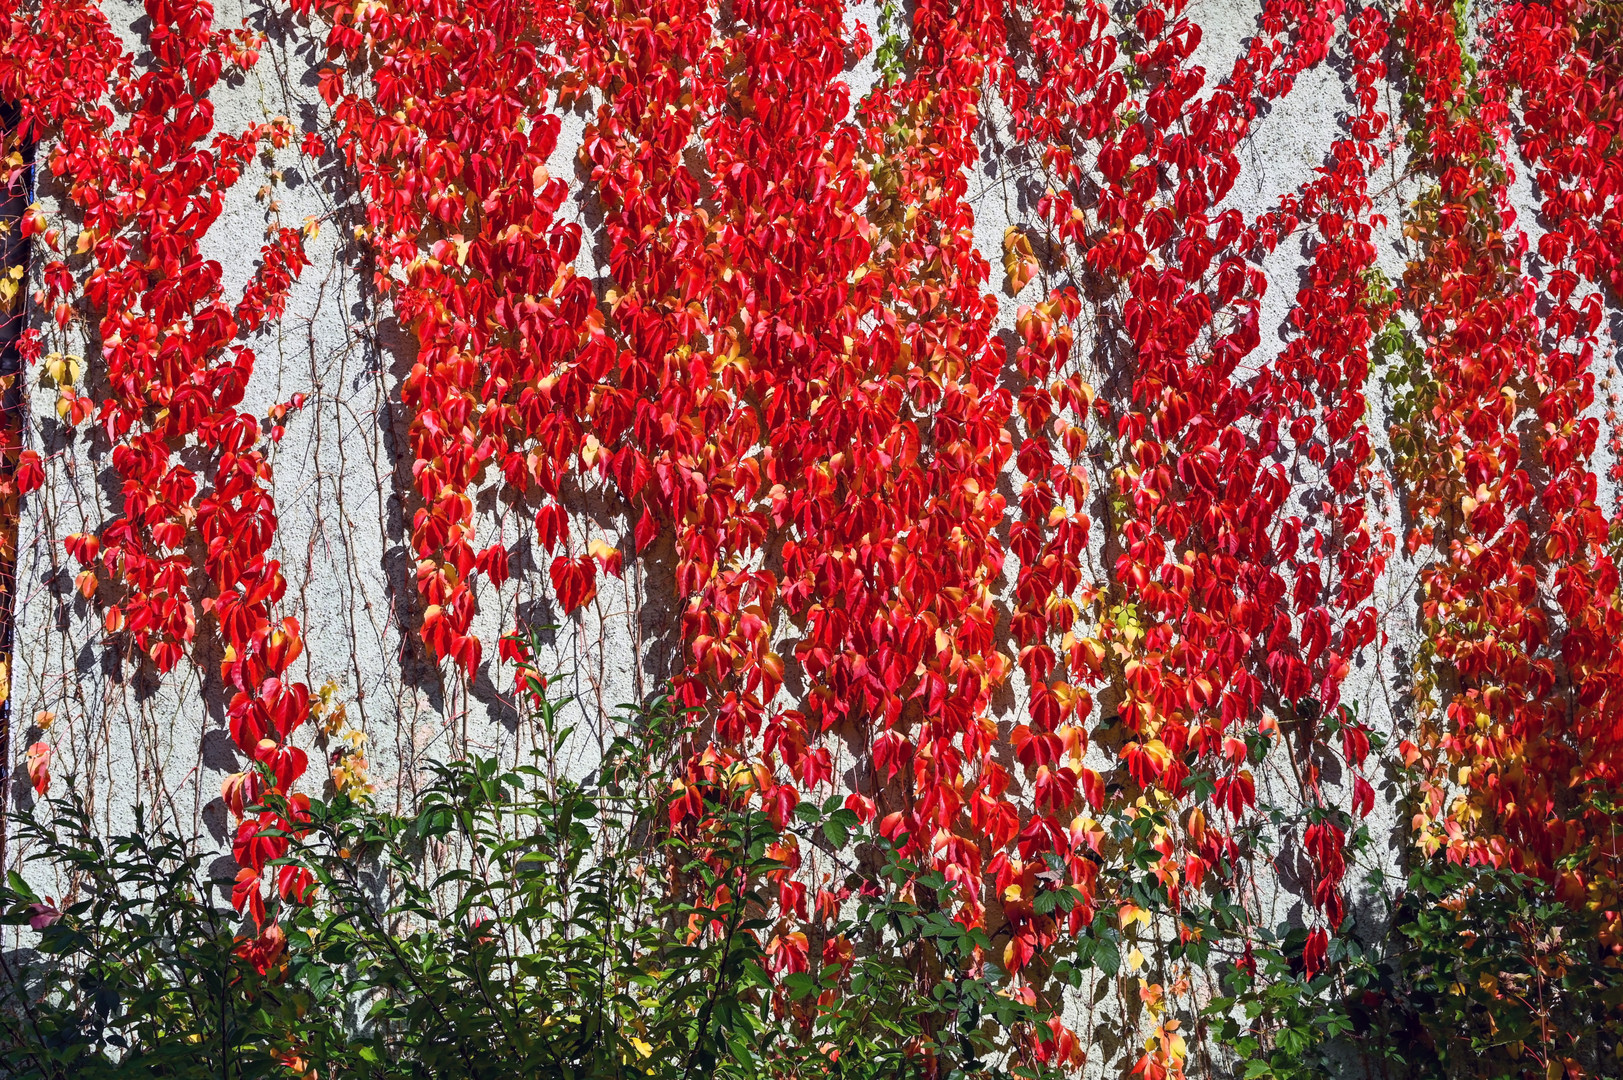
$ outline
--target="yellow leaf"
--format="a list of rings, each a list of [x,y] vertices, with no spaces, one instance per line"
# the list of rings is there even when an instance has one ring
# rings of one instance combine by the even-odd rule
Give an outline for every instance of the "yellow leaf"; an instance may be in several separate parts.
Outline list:
[[[1150,920],[1149,912],[1130,902],[1121,905],[1119,912],[1120,926],[1124,931],[1130,928],[1135,922],[1147,926]]]

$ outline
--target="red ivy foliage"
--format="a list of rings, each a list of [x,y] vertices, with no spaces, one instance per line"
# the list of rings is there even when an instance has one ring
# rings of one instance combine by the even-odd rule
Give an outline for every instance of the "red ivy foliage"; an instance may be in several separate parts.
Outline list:
[[[1439,669],[1441,715],[1430,717],[1416,751],[1434,771],[1426,812],[1432,845],[1445,845],[1451,857],[1509,867],[1554,881],[1564,899],[1617,913],[1616,795],[1623,765],[1620,633],[1623,623],[1609,521],[1598,505],[1592,458],[1599,440],[1591,366],[1603,310],[1599,286],[1616,287],[1616,217],[1602,153],[1615,127],[1614,80],[1599,36],[1584,44],[1576,4],[1509,4],[1485,27],[1489,62],[1473,77],[1466,72],[1451,7],[1411,2],[1404,9],[1405,48],[1413,57],[1425,99],[1425,167],[1438,179],[1410,225],[1425,255],[1411,264],[1405,286],[1427,334],[1427,382],[1417,390],[1416,416],[1405,431],[1422,523],[1408,541],[1438,553],[1423,579],[1423,613]],[[1536,283],[1527,270],[1528,242],[1508,204],[1510,168],[1504,149],[1515,137],[1535,171],[1550,227],[1537,242],[1544,280]]]
[[[853,104],[845,72],[875,46],[837,0],[665,0],[633,7],[614,0],[292,0],[326,28],[319,92],[363,205],[371,283],[417,340],[400,399],[411,417],[412,529],[423,641],[469,679],[481,670],[475,583],[497,600],[530,519],[562,614],[579,611],[628,557],[669,553],[682,609],[678,699],[698,717],[689,782],[673,795],[674,824],[700,812],[704,786],[731,781],[786,826],[800,801],[838,784],[848,810],[955,885],[960,922],[1007,930],[1002,966],[1018,980],[1061,935],[1077,935],[1107,904],[1097,814],[1168,809],[1152,873],[1187,942],[1183,901],[1241,872],[1240,830],[1259,813],[1249,747],[1288,726],[1314,926],[1302,956],[1311,979],[1343,921],[1349,839],[1373,806],[1369,730],[1338,709],[1352,666],[1380,637],[1372,596],[1396,542],[1369,507],[1376,479],[1366,393],[1378,334],[1416,343],[1395,445],[1416,522],[1406,552],[1423,563],[1423,729],[1407,756],[1429,768],[1422,833],[1455,858],[1509,865],[1556,882],[1567,899],[1617,908],[1612,812],[1582,792],[1618,790],[1622,618],[1607,515],[1597,506],[1594,353],[1605,288],[1618,288],[1623,231],[1610,148],[1620,117],[1612,40],[1576,0],[1504,5],[1485,25],[1485,64],[1469,66],[1451,2],[1404,0],[1397,21],[1343,0],[1263,0],[1256,34],[1220,81],[1193,62],[1202,32],[1184,0],[1150,0],[1119,24],[1103,2],[919,0],[900,59],[903,75]],[[69,195],[73,253],[45,265],[37,303],[58,329],[93,320],[104,400],[63,388],[63,418],[105,427],[124,488],[120,514],[66,543],[113,632],[164,673],[180,662],[210,615],[225,652],[232,737],[264,770],[228,780],[227,800],[241,817],[265,775],[287,793],[306,765],[290,738],[309,713],[309,691],[287,675],[302,646],[298,624],[274,615],[285,585],[269,550],[276,523],[259,421],[240,410],[254,362],[245,338],[277,315],[304,260],[299,233],[275,226],[243,297],[230,304],[198,245],[254,154],[295,137],[286,121],[215,134],[209,91],[257,57],[251,32],[215,30],[207,4],[147,0],[149,64],[138,71],[93,0],[11,2],[0,79]],[[1242,139],[1335,50],[1348,60],[1354,106],[1313,178],[1254,218],[1231,206]],[[1005,349],[969,194],[984,109],[1002,110],[1047,190],[1003,243],[1008,292],[1037,287]],[[1370,178],[1395,146],[1381,92],[1395,31],[1413,84],[1412,169],[1432,181],[1404,223],[1415,251],[1399,291],[1378,274]],[[576,273],[583,236],[549,167],[569,108],[589,113],[578,165],[601,212],[607,278]],[[1289,242],[1310,251],[1278,355],[1260,360],[1266,256]],[[266,922],[261,876],[295,823],[254,816],[240,823],[238,904]],[[807,893],[786,840],[773,966],[807,969]],[[1509,204],[1508,146],[1532,163],[1545,203],[1538,281]],[[623,535],[590,536],[566,510],[587,492],[619,501]],[[1039,913],[1037,877],[1055,867],[1083,902]],[[1180,1043],[1166,1027],[1138,1071],[1177,1072]],[[1027,715],[1000,736],[992,701],[1017,686]],[[497,494],[499,534],[481,541],[475,495]],[[202,448],[212,471],[201,479],[175,461],[181,445]],[[1081,1052],[1056,1027],[1037,1057]],[[840,744],[857,751],[850,781],[835,781]]]
[[[1070,713],[1086,714],[1090,687],[1117,690],[1124,737],[1119,756],[1132,785],[1199,806],[1192,775],[1211,785],[1210,807],[1230,824],[1222,829],[1204,813],[1188,812],[1182,853],[1169,843],[1156,870],[1176,910],[1181,892],[1241,861],[1231,834],[1257,799],[1245,743],[1264,706],[1309,725],[1296,768],[1309,807],[1331,810],[1320,776],[1324,758],[1336,752],[1316,723],[1337,706],[1351,659],[1375,639],[1375,612],[1368,602],[1389,546],[1364,520],[1371,451],[1364,417],[1371,334],[1389,305],[1367,281],[1373,258],[1367,176],[1379,162],[1386,115],[1376,107],[1385,25],[1374,9],[1349,18],[1345,30],[1360,106],[1314,181],[1253,223],[1233,209],[1217,212],[1240,171],[1236,151],[1262,101],[1288,94],[1295,76],[1323,60],[1341,5],[1266,4],[1261,38],[1204,100],[1204,71],[1186,66],[1201,34],[1177,4],[1143,8],[1135,21],[1142,38],[1128,68],[1154,88],[1145,99],[1127,93],[1105,8],[1038,7],[1030,14],[1038,78],[1002,75],[1019,134],[1041,144],[1050,187],[1040,205],[1045,242],[1073,282],[1020,312],[1017,364],[1030,383],[1020,396],[1022,517],[1010,530],[1021,567],[1013,628],[1030,685],[1028,743],[1052,748],[1032,754],[1040,810],[1050,769],[1063,789],[1098,785],[1078,756],[1059,766],[1060,748],[1087,744]],[[1317,234],[1307,278],[1291,317],[1292,339],[1280,356],[1257,370],[1241,366],[1259,344],[1258,311],[1266,280],[1249,260],[1311,223]],[[1317,819],[1302,837],[1313,863],[1312,898],[1333,929],[1342,922],[1346,812]],[[1107,552],[1115,552],[1112,583],[1083,584],[1089,446],[1111,461]],[[1103,398],[1084,379],[1075,339],[1087,331],[1082,312],[1126,365],[1100,365],[1126,396]],[[1374,791],[1360,771],[1370,747],[1356,723],[1340,730],[1354,814],[1368,814]],[[1328,493],[1310,520],[1287,512],[1291,474],[1307,473]],[[1096,632],[1078,625],[1078,600],[1098,613]],[[1323,954],[1324,929],[1309,939],[1308,971]],[[1075,149],[1091,139],[1100,146],[1090,170]],[[1084,888],[1093,867],[1072,861]]]
[[[471,677],[479,668],[483,647],[470,628],[475,611],[474,574],[499,589],[509,576],[509,554],[500,542],[477,550],[471,490],[489,474],[499,474],[515,497],[534,489],[545,497],[535,521],[543,546],[555,550],[570,543],[558,498],[576,457],[591,457],[583,438],[614,357],[590,281],[573,273],[581,229],[556,217],[566,193],[563,181],[549,175],[546,163],[556,144],[560,121],[545,106],[568,13],[557,5],[498,0],[474,5],[321,3],[330,57],[373,72],[363,92],[347,91],[344,67],[324,68],[319,87],[339,126],[338,148],[357,174],[368,217],[365,236],[374,260],[373,283],[417,337],[418,356],[400,391],[411,420],[412,472],[420,504],[413,513],[411,540],[423,600],[421,634],[437,658],[452,659]],[[582,605],[593,591],[594,563],[565,553],[553,562],[551,576],[566,613]]]
[[[288,288],[306,262],[299,232],[273,227],[256,272],[234,304],[223,298],[220,264],[201,258],[199,243],[221,213],[224,195],[263,146],[283,146],[292,133],[287,122],[254,126],[239,134],[215,133],[210,92],[231,67],[244,71],[256,61],[258,38],[248,30],[216,31],[210,4],[149,0],[146,63],[138,71],[96,4],[72,0],[4,13],[10,35],[0,55],[0,93],[21,105],[24,136],[52,140],[46,166],[65,189],[77,234],[67,258],[46,262],[36,302],[62,331],[78,319],[93,322],[107,391],[98,403],[69,392],[63,419],[74,426],[94,420],[113,444],[112,463],[122,482],[123,510],[96,532],[67,537],[66,548],[84,567],[78,587],[105,602],[105,628],[163,673],[175,667],[197,636],[199,614],[212,615],[224,653],[220,676],[230,690],[229,729],[237,746],[263,768],[227,780],[225,799],[240,820],[234,848],[242,868],[232,899],[266,925],[262,872],[286,850],[286,837],[263,835],[295,826],[274,813],[243,817],[266,778],[284,793],[306,769],[306,754],[288,741],[308,714],[308,689],[286,677],[303,646],[298,623],[273,614],[286,586],[276,561],[267,557],[276,525],[258,419],[239,410],[255,356],[242,339],[281,313]],[[175,459],[179,446],[196,446],[211,465],[203,480]],[[282,871],[276,888],[286,898],[301,896],[310,884],[297,873]]]

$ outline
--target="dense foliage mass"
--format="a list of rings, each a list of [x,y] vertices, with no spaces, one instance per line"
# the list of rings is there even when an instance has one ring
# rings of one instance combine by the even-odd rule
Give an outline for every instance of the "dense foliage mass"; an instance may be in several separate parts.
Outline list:
[[[447,1071],[499,1031],[512,1069],[619,1068],[658,1045],[645,1069],[783,1075],[1116,1068],[1146,1077],[1311,1075],[1336,1039],[1412,1075],[1617,1076],[1623,1017],[1618,831],[1623,770],[1623,624],[1615,511],[1602,507],[1597,471],[1620,437],[1595,382],[1605,309],[1623,274],[1617,15],[1601,3],[1267,0],[1230,71],[1199,67],[1200,9],[1181,0],[929,0],[882,7],[878,41],[835,0],[292,0],[276,13],[320,48],[321,123],[216,131],[210,91],[258,61],[259,33],[221,29],[202,0],[147,0],[137,46],[117,36],[99,0],[0,0],[0,97],[16,109],[4,146],[12,188],[45,169],[64,194],[10,223],[35,260],[0,281],[5,306],[36,315],[16,345],[69,428],[99,428],[121,485],[121,514],[63,542],[113,644],[160,676],[217,646],[231,738],[248,763],[221,790],[235,823],[234,926],[204,899],[156,898],[186,932],[97,928],[120,895],[114,866],[194,872],[187,847],[126,847],[83,866],[87,899],[66,915],[16,882],[10,899],[59,951],[93,948],[98,981],[173,984],[182,940],[239,980],[192,990],[230,1007],[197,1041],[244,1039],[290,1069]],[[648,557],[672,566],[682,653],[660,729],[663,785],[624,843],[559,825],[558,799],[594,799],[548,775],[452,764],[411,823],[372,811],[358,742],[332,754],[334,800],[314,801],[301,729],[341,742],[342,708],[291,675],[304,635],[283,611],[268,450],[302,393],[258,417],[244,410],[254,332],[280,316],[319,222],[269,228],[255,274],[230,298],[200,245],[260,149],[292,145],[336,161],[353,192],[358,269],[415,340],[398,399],[410,418],[408,507],[421,636],[450,679],[474,679],[489,659],[473,623],[529,544],[566,617]],[[1352,98],[1313,178],[1257,216],[1233,207],[1242,143],[1307,72],[1335,63]],[[1374,590],[1399,550],[1420,568],[1412,725],[1377,732],[1342,695],[1352,666],[1384,645]],[[1037,174],[1034,217],[1004,236],[1001,283],[978,246],[967,181],[999,124]],[[1407,881],[1390,913],[1348,910],[1380,782],[1401,802]],[[583,235],[550,168],[567,109],[587,115],[578,171],[600,211],[606,275],[578,272]],[[77,1053],[141,1052],[181,1028],[87,1036],[84,980],[35,988]],[[1398,281],[1379,271],[1372,177],[1391,166],[1416,193],[1400,222],[1411,256]],[[1262,347],[1265,256],[1288,243],[1309,252],[1278,350]],[[514,632],[495,650],[529,716],[552,716],[527,637]],[[45,481],[41,457],[14,439],[0,447],[0,511]],[[1269,925],[1255,871],[1271,859],[1303,899],[1294,921]],[[1370,395],[1378,371],[1395,390],[1390,476],[1374,458]],[[1530,164],[1544,221],[1535,249],[1511,207],[1514,156]],[[617,989],[592,1020],[549,1012],[589,969]],[[525,535],[480,545],[481,494],[524,509]],[[369,1044],[328,1000],[345,979],[375,1000]],[[1075,1001],[1115,988],[1121,1016],[1077,1031]],[[51,790],[49,740],[26,751],[32,786]],[[1264,761],[1297,789],[1282,803],[1258,798]],[[448,857],[451,903],[412,874]],[[378,889],[398,889],[405,925],[376,920]],[[1013,688],[1024,715],[1000,732],[992,703]],[[1384,486],[1403,501],[1401,532],[1375,506]],[[879,77],[856,102],[846,80],[860,61]],[[998,284],[1019,306],[1000,338]],[[624,528],[572,512],[591,499]]]
[[[15,873],[0,891],[5,925],[32,928],[34,947],[5,957],[0,1068],[19,1080],[89,1080],[117,1076],[354,1078],[358,1080],[541,1077],[593,1080],[814,1077],[884,1080],[940,1076],[1056,1079],[1072,1073],[1053,1006],[1006,993],[1003,973],[978,959],[993,947],[992,934],[951,917],[958,885],[873,835],[874,868],[849,904],[819,903],[822,965],[784,972],[773,961],[784,931],[771,910],[795,840],[817,837],[841,847],[860,831],[836,798],[800,805],[781,827],[741,789],[705,800],[702,823],[669,829],[667,786],[682,766],[681,727],[660,699],[626,716],[626,732],[581,781],[554,768],[570,740],[565,699],[539,692],[532,698],[538,742],[529,762],[511,766],[480,756],[442,766],[408,815],[389,814],[348,795],[315,802],[285,860],[318,882],[309,902],[282,911],[274,959],[241,947],[230,911],[211,901],[206,862],[195,841],[163,833],[137,809],[132,833],[106,838],[76,796],[43,804],[20,822],[34,862],[74,870],[72,902],[41,896]],[[1210,1045],[1197,1048],[1205,1074],[1308,1078],[1337,1075],[1350,1048],[1386,1077],[1515,1076],[1528,1072],[1517,1042],[1539,1048],[1605,1019],[1623,993],[1617,972],[1588,947],[1599,921],[1536,892],[1526,878],[1422,860],[1389,918],[1396,931],[1370,948],[1338,939],[1330,952],[1337,978],[1302,979],[1300,928],[1257,947],[1258,974],[1229,971],[1199,1019]],[[1134,938],[1101,926],[1057,951],[1056,980],[1082,968],[1125,972]],[[1129,1051],[1134,1020],[1091,1031],[1091,1053]],[[1609,1075],[1596,1032],[1576,1047]],[[1167,1003],[1144,987],[1143,1006],[1157,1017]],[[1018,1047],[1033,1031],[1046,1052]],[[1076,898],[1051,892],[1059,911]],[[1130,846],[1129,824],[1111,838]]]
[[[30,920],[40,929],[39,952],[9,995],[7,1075],[33,1077],[296,1075],[363,1077],[681,1077],[796,1075],[910,1077],[930,1071],[920,1046],[936,1044],[971,1069],[998,1046],[981,1031],[980,1016],[1006,1027],[1036,1012],[961,968],[984,935],[966,930],[917,894],[948,888],[944,878],[912,863],[893,862],[838,924],[866,946],[858,956],[846,946],[846,976],[856,992],[813,1011],[809,1005],[836,980],[769,975],[764,932],[786,834],[744,796],[711,804],[704,829],[659,837],[676,729],[658,701],[631,718],[634,737],[611,745],[600,770],[577,782],[549,767],[572,734],[560,725],[561,700],[540,699],[535,719],[542,735],[534,763],[509,768],[484,757],[443,766],[412,816],[392,816],[346,797],[317,805],[289,859],[319,880],[320,900],[288,910],[279,927],[286,950],[265,969],[235,949],[232,921],[210,903],[203,862],[184,840],[137,833],[103,842],[78,802],[63,801],[28,826],[38,859],[82,867],[80,899],[62,911],[15,880],[3,893],[13,922]],[[921,975],[904,944],[910,939],[929,940],[954,963],[916,996]],[[812,1020],[803,1031],[773,1022],[777,994],[802,1002]],[[683,901],[664,888],[669,875],[709,887],[701,902]],[[424,859],[451,846],[462,859],[443,874],[423,875]],[[816,822],[826,813],[807,803],[799,819]]]

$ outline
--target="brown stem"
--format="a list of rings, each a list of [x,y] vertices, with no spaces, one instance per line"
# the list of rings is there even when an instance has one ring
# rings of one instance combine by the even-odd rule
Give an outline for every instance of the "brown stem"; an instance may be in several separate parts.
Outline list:
[[[9,309],[0,309],[0,493],[0,552],[0,871],[6,866],[12,754],[12,677],[17,550],[21,501],[15,490],[15,473],[25,425],[26,400],[22,384],[21,336],[26,322],[26,289],[19,289]],[[32,243],[22,235],[21,224],[32,194],[34,143],[21,129],[21,107],[9,102],[0,102],[0,159],[18,151],[26,164],[19,176],[0,193],[0,273],[8,273],[17,265],[25,268],[23,283],[28,280],[26,272]]]

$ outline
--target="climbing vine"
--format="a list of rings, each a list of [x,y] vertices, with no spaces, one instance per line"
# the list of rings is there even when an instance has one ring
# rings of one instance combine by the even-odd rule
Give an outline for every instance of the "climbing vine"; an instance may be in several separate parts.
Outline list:
[[[146,61],[139,71],[96,4],[48,3],[35,13],[7,12],[10,35],[0,63],[0,87],[20,108],[23,137],[52,141],[44,166],[63,188],[62,225],[52,226],[37,203],[22,221],[49,248],[34,301],[50,319],[29,331],[22,349],[60,391],[58,413],[65,426],[98,425],[110,443],[123,507],[94,532],[66,536],[65,551],[83,567],[75,585],[103,608],[105,631],[136,661],[168,673],[197,641],[200,617],[211,621],[223,652],[218,674],[228,693],[229,733],[258,768],[226,778],[221,792],[239,822],[233,847],[241,868],[232,901],[263,930],[243,947],[273,955],[279,940],[267,921],[262,875],[286,849],[287,817],[251,811],[265,783],[285,792],[306,769],[307,755],[290,740],[308,715],[309,689],[285,677],[303,647],[298,622],[274,617],[286,586],[277,562],[268,557],[276,522],[259,419],[240,410],[256,358],[244,338],[282,312],[288,289],[305,262],[301,232],[272,223],[255,272],[233,303],[224,299],[220,264],[202,257],[199,244],[221,213],[224,197],[262,148],[286,145],[294,130],[285,117],[237,134],[215,132],[209,95],[230,65],[243,71],[256,63],[259,37],[250,30],[216,31],[211,5],[154,0],[147,7]],[[82,392],[79,327],[90,327],[101,358],[95,395]],[[309,876],[284,869],[274,887],[286,899],[302,896]],[[203,477],[175,459],[181,446],[196,446],[208,463]],[[37,488],[44,475],[32,460],[18,490]]]
[[[842,0],[469,0],[300,0],[272,5],[318,54],[311,111],[217,131],[211,94],[254,67],[267,41],[197,0],[149,0],[133,53],[95,0],[10,0],[0,63],[12,186],[33,143],[51,191],[7,224],[35,253],[0,281],[0,301],[30,313],[17,347],[65,437],[104,439],[119,493],[110,514],[58,539],[119,660],[162,678],[192,663],[217,667],[232,744],[251,764],[227,778],[245,955],[266,971],[282,949],[275,906],[309,900],[312,878],[284,858],[305,827],[307,745],[330,748],[334,789],[369,799],[369,760],[331,684],[315,695],[291,674],[305,634],[283,614],[272,454],[304,392],[254,415],[255,336],[280,321],[321,221],[288,228],[272,210],[254,273],[231,300],[205,245],[244,174],[281,149],[331,163],[348,200],[344,256],[410,339],[398,391],[404,537],[415,595],[394,617],[464,698],[506,666],[516,701],[543,691],[522,593],[543,592],[557,621],[583,625],[613,581],[669,578],[679,762],[661,824],[699,851],[719,812],[757,814],[774,830],[757,933],[770,1011],[805,1035],[861,989],[850,906],[889,897],[942,917],[908,954],[920,975],[949,964],[1018,1004],[1004,1051],[1017,1068],[1081,1068],[1098,1041],[1065,1007],[1086,989],[1114,985],[1123,1067],[1154,1080],[1212,1069],[1216,1051],[1284,1076],[1303,1047],[1348,1032],[1362,992],[1421,970],[1368,952],[1356,903],[1378,862],[1376,807],[1402,806],[1403,917],[1477,894],[1537,922],[1510,895],[1539,882],[1610,944],[1623,934],[1617,878],[1622,665],[1616,511],[1602,506],[1622,432],[1599,374],[1620,267],[1617,21],[1606,4],[1266,0],[1227,71],[1208,73],[1200,4],[968,0],[882,5],[870,30]],[[1242,153],[1275,111],[1335,81],[1345,95],[1328,148],[1293,189],[1246,201]],[[1386,622],[1408,573],[1419,640],[1406,714],[1379,725],[1348,686],[1392,649]],[[0,443],[0,518],[65,468],[20,436]],[[1598,1069],[1571,1038],[1547,1031],[1509,1056],[1551,1076]],[[1007,167],[1021,206],[990,251],[977,175]],[[671,880],[720,910],[737,902],[720,869]],[[1258,872],[1287,879],[1302,905],[1282,929]],[[926,1073],[952,1073],[950,1038],[918,1039]],[[1517,169],[1537,185],[1540,221],[1516,219]],[[32,786],[51,788],[49,739],[26,752]],[[692,942],[731,925],[694,916]],[[1279,260],[1302,253],[1294,290]],[[1398,221],[1377,210],[1412,191]]]

